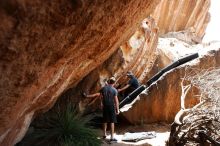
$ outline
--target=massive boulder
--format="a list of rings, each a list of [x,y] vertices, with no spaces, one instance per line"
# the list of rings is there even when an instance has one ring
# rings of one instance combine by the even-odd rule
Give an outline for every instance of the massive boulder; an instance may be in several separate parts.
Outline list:
[[[19,141],[25,133],[34,115],[39,112],[47,110],[55,103],[58,96],[67,89],[74,86],[90,72],[106,60],[117,50],[119,46],[129,38],[136,30],[141,21],[151,13],[160,0],[116,0],[112,1],[66,0],[55,0],[51,1],[37,0],[33,1],[25,0],[4,0],[0,2],[0,15],[1,19],[0,30],[0,75],[0,136],[0,145],[5,146],[13,145]]]
[[[180,99],[182,91],[181,87],[181,83],[187,71],[188,73],[197,69],[210,69],[220,66],[220,44],[219,42],[207,44],[192,46],[174,38],[160,38],[159,41],[159,48],[161,56],[157,60],[155,65],[154,70],[159,70],[167,64],[170,61],[178,60],[181,56],[196,52],[199,52],[200,58],[174,69],[163,76],[154,84],[151,86],[141,94],[139,96],[133,103],[122,108],[122,114],[130,123],[135,124],[145,123],[160,122],[165,122],[172,123],[176,114],[180,109],[181,103],[181,99]],[[192,88],[187,95],[185,101],[186,108],[194,106],[200,100],[195,96],[199,94],[199,90],[196,88]]]

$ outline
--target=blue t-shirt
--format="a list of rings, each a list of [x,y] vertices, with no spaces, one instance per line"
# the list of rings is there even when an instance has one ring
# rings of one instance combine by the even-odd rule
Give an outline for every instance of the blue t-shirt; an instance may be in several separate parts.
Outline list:
[[[131,87],[135,89],[139,87],[140,85],[137,79],[138,78],[136,78],[133,76],[132,76],[128,83],[130,86]]]
[[[114,106],[114,97],[117,96],[118,93],[116,89],[113,87],[109,85],[107,85],[103,87],[100,92],[101,93],[103,97],[102,101],[104,106]]]

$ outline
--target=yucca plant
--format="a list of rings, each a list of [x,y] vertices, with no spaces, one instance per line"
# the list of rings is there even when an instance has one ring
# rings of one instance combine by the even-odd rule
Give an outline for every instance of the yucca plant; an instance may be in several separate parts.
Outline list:
[[[62,111],[59,107],[48,116],[43,115],[43,119],[42,117],[39,123],[34,126],[34,131],[25,138],[23,144],[21,145],[30,145],[30,144],[34,146],[97,146],[101,145],[101,140],[97,138],[97,131],[91,128],[88,124],[92,117],[90,116],[83,116],[77,113],[76,109],[73,106],[69,105],[64,109]]]

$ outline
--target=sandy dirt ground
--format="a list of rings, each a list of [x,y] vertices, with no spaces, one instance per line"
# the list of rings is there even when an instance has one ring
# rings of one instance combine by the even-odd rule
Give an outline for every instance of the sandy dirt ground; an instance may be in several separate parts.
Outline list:
[[[116,146],[133,146],[137,145],[146,146],[164,146],[166,145],[166,141],[168,140],[170,132],[170,125],[162,123],[157,123],[157,124],[139,125],[116,125],[116,134],[113,136],[118,140],[117,143],[113,143],[109,144],[110,134],[108,131],[108,135],[106,140],[103,140],[102,146],[109,146],[107,145]],[[123,136],[126,132],[132,132],[130,133],[139,132],[152,132],[152,131],[156,132],[156,136],[155,138],[147,139],[136,142],[125,142],[121,140]],[[100,133],[102,133],[101,130]]]

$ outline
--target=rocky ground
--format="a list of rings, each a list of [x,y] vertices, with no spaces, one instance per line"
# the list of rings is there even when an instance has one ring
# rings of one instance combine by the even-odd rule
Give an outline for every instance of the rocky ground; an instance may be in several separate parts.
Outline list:
[[[102,146],[109,146],[107,145],[116,146],[131,146],[135,145],[150,146],[164,146],[166,145],[166,141],[168,140],[170,132],[170,126],[169,124],[159,123],[156,124],[138,125],[120,125],[116,125],[116,133],[115,137],[117,138],[118,142],[113,144],[109,144],[108,142],[104,141],[103,142]],[[127,142],[121,141],[122,136],[127,132],[151,132],[154,131],[156,132],[156,138],[149,139],[143,140],[136,142]],[[107,139],[109,138],[109,135],[108,134]],[[101,131],[100,132],[101,134]]]

